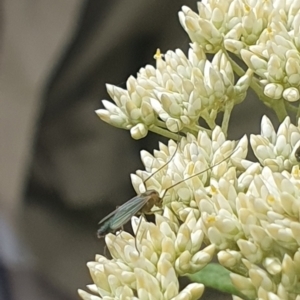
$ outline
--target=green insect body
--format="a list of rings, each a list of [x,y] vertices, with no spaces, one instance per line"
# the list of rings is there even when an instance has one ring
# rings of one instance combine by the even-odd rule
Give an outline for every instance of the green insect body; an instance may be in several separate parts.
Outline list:
[[[149,190],[139,195],[138,195],[129,200],[108,215],[99,222],[100,227],[101,226],[97,232],[97,236],[100,238],[111,232],[114,232],[119,229],[131,219],[133,215],[140,214],[146,214],[150,212],[153,206],[162,207],[162,198],[159,197],[159,193],[154,190]]]

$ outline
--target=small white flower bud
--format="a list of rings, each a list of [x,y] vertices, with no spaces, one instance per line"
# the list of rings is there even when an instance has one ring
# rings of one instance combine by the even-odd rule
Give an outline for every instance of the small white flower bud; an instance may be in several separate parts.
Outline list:
[[[144,124],[140,123],[136,125],[130,129],[130,131],[132,138],[137,140],[143,138],[147,135],[148,131],[147,127]]]
[[[282,85],[281,84],[273,83],[268,83],[264,88],[264,94],[268,97],[272,99],[280,99],[282,96],[283,90],[284,90]]]
[[[283,92],[283,98],[290,102],[294,102],[299,100],[300,96],[299,91],[297,88],[291,87],[286,89]]]

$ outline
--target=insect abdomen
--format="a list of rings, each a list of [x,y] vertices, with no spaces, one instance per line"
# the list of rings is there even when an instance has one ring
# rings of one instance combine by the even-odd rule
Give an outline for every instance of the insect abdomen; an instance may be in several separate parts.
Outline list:
[[[105,235],[113,231],[111,230],[110,225],[110,220],[108,220],[98,229],[97,234],[98,238],[106,237],[105,236]]]

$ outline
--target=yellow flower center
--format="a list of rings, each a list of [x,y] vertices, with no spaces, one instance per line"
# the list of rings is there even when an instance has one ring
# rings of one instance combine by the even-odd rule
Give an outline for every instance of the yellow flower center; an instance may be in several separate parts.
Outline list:
[[[215,223],[216,219],[214,215],[210,215],[209,217],[208,215],[207,222],[209,224],[211,224]]]
[[[159,47],[156,51],[155,56],[154,54],[154,59],[157,59],[155,60],[160,59],[164,56],[163,55],[160,50]]]

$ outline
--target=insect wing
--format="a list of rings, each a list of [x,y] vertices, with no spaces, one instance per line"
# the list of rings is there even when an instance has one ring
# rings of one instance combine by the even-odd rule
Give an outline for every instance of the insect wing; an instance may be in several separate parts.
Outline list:
[[[110,228],[113,232],[114,231],[120,228],[125,224],[137,213],[138,213],[149,200],[152,196],[148,195],[141,194],[136,196],[125,203],[114,211],[110,221]]]
[[[106,221],[112,217],[113,215],[117,213],[117,212],[123,205],[119,207],[110,213],[105,217],[98,222],[99,225],[102,225]]]

